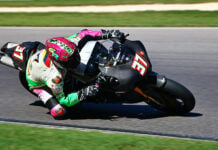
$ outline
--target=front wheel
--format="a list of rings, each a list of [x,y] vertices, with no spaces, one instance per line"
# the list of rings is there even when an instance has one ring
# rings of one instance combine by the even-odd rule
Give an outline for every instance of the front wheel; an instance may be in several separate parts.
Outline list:
[[[189,112],[194,108],[195,104],[195,99],[193,95],[187,88],[173,80],[167,79],[166,83],[164,86],[164,87],[159,88],[155,87],[143,89],[140,91],[144,93],[143,94],[141,93],[142,96],[146,99],[145,102],[157,109],[168,113],[175,114],[184,114]]]

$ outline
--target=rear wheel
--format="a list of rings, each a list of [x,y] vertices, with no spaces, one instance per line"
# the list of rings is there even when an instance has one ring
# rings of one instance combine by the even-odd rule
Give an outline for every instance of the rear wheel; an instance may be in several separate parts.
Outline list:
[[[142,91],[144,94],[145,102],[157,109],[168,113],[175,114],[184,114],[189,112],[194,108],[195,104],[195,99],[192,93],[186,88],[182,85],[172,80],[168,79],[164,87],[162,88],[154,88],[143,89]]]

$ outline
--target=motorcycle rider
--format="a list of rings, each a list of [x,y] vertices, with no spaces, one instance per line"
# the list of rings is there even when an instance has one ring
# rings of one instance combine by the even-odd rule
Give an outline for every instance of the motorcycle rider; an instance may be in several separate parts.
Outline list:
[[[89,30],[85,29],[78,33],[72,35],[66,38],[62,37],[51,38],[45,42],[45,47],[39,42],[26,42],[19,44],[10,43],[6,43],[1,49],[0,58],[1,63],[26,72],[26,78],[29,88],[29,90],[35,94],[42,100],[46,107],[50,110],[50,114],[54,117],[58,117],[66,115],[66,107],[71,107],[83,100],[88,96],[92,96],[96,95],[99,89],[99,85],[97,84],[90,85],[76,92],[72,92],[67,95],[66,96],[63,90],[64,84],[64,80],[68,71],[75,69],[79,65],[80,61],[80,57],[79,52],[86,42],[92,40],[98,40],[111,38],[115,38],[121,41],[125,34],[117,30],[101,30],[97,31]]]

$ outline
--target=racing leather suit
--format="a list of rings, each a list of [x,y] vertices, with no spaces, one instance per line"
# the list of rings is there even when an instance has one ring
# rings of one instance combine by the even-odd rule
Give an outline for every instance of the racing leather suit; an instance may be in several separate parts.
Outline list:
[[[11,67],[15,68],[21,71],[26,71],[26,78],[29,89],[40,98],[49,109],[52,116],[55,117],[63,116],[66,111],[63,106],[71,107],[79,102],[84,99],[84,94],[80,94],[85,92],[88,96],[90,91],[89,88],[82,89],[81,91],[70,93],[65,95],[63,87],[64,87],[64,81],[67,71],[65,68],[59,68],[55,66],[50,58],[47,53],[46,49],[42,48],[36,50],[35,47],[41,43],[39,42],[25,42],[20,45],[12,43],[7,43],[1,48],[0,59],[0,63],[4,64]],[[66,38],[70,41],[76,44],[78,51],[85,45],[87,41],[94,40],[106,39],[111,38],[115,38],[122,39],[124,34],[118,30],[107,30],[96,31],[88,30],[84,30],[80,32],[72,35]]]
[[[77,92],[68,94],[69,95],[65,95],[63,91],[64,80],[67,70],[63,68],[61,69],[56,67],[51,60],[48,55],[45,49],[42,49],[30,57],[27,65],[26,72],[26,77],[29,87],[33,92],[39,96],[42,101],[46,104],[53,96],[53,94],[58,101],[58,102],[64,106],[70,107],[76,104],[81,101],[78,98],[78,94]],[[67,37],[68,40],[75,43],[78,46],[79,50],[81,46],[89,40],[96,40],[101,38],[102,36],[102,32],[100,31],[85,30],[78,33]],[[51,91],[52,93],[48,92],[48,90],[44,87],[48,87]]]

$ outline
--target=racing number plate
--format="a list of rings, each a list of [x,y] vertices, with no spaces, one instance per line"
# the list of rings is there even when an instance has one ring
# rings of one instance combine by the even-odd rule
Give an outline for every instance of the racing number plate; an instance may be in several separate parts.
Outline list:
[[[26,47],[21,47],[19,44],[15,49],[12,55],[13,57],[19,61],[23,62],[24,58],[23,56],[23,52]]]
[[[146,74],[148,66],[148,64],[146,60],[143,60],[145,59],[141,56],[140,55],[139,53],[136,53],[134,57],[133,64],[132,62],[131,68],[138,71],[142,77],[143,76]]]

